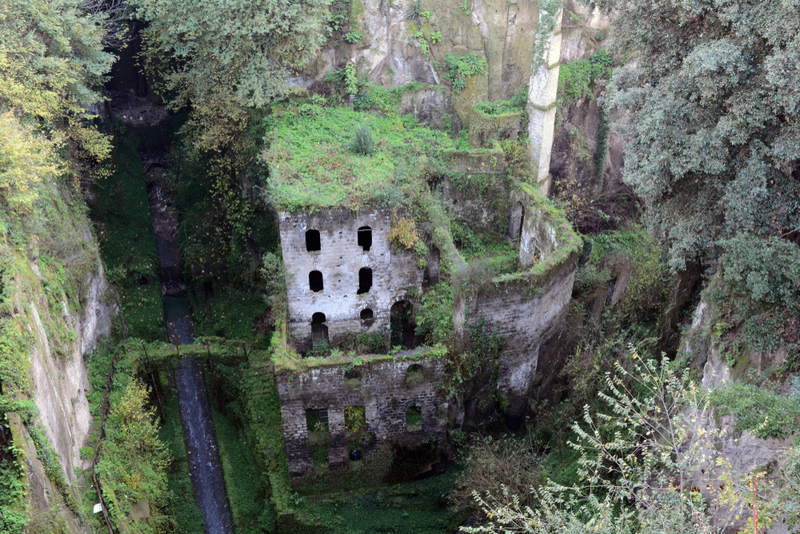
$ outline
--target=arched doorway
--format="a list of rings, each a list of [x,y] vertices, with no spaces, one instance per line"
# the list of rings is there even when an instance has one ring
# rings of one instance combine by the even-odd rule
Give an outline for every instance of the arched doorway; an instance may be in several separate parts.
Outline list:
[[[326,317],[324,313],[318,312],[312,315],[312,345],[315,349],[324,347],[328,342],[328,328],[326,324]]]
[[[409,301],[405,300],[397,301],[391,308],[390,313],[390,318],[391,346],[401,346],[406,350],[415,348],[418,343],[415,333],[416,326],[413,316],[413,306]]]

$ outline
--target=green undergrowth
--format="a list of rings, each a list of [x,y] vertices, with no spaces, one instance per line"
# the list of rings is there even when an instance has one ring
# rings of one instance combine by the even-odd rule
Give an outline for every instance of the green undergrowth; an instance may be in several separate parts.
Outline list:
[[[164,403],[165,421],[159,431],[159,438],[167,447],[172,460],[167,471],[167,486],[170,494],[169,503],[166,509],[174,521],[174,534],[194,534],[203,532],[204,528],[202,514],[193,497],[193,491],[190,474],[177,393],[171,389],[165,394]]]
[[[587,260],[577,271],[574,292],[577,295],[594,291],[605,292],[612,281],[629,276],[624,297],[615,313],[616,319],[623,326],[636,326],[643,336],[648,332],[652,335],[657,331],[658,323],[668,299],[672,279],[667,265],[664,261],[659,243],[643,228],[636,228],[628,230],[619,230],[592,236],[583,236],[586,241],[586,250],[590,251]]]
[[[297,511],[310,522],[322,526],[320,532],[327,534],[372,534],[378,532],[392,532],[406,534],[439,534],[456,531],[458,527],[466,518],[464,514],[448,509],[447,494],[453,486],[458,475],[458,469],[452,466],[446,473],[418,481],[396,484],[390,487],[362,489],[358,491],[321,492],[317,494],[299,494]]]
[[[213,425],[228,499],[230,506],[235,534],[253,534],[267,532],[274,526],[274,517],[269,511],[265,512],[265,500],[269,494],[264,488],[260,470],[250,449],[243,429],[235,425],[224,415],[216,410],[212,410]]]
[[[201,279],[192,284],[193,290],[189,292],[193,313],[194,328],[197,333],[204,335],[221,337],[233,340],[256,341],[266,334],[264,316],[269,308],[262,294],[256,291],[240,289],[220,281],[209,280],[213,288],[213,297],[206,298],[203,284]]]
[[[560,66],[557,93],[560,107],[567,107],[578,99],[586,97],[592,98],[597,85],[610,78],[613,60],[606,50],[601,49],[588,58],[565,63]]]
[[[430,176],[444,173],[446,169],[441,151],[454,145],[447,133],[420,126],[412,116],[378,117],[344,108],[322,108],[316,113],[305,116],[291,110],[275,111],[275,127],[267,136],[268,147],[261,156],[270,169],[267,192],[270,202],[280,209],[288,210],[329,208],[339,206],[355,209],[367,204],[404,209],[427,188],[427,180]],[[370,129],[375,146],[371,156],[357,155],[347,147],[353,142],[356,127],[361,124]]]
[[[128,137],[121,137],[113,156],[114,173],[95,184],[92,215],[97,224],[101,256],[105,265],[108,279],[119,288],[122,311],[129,336],[147,340],[164,339],[165,335],[156,246],[141,161],[134,144]]]
[[[137,377],[141,369],[137,360],[119,348],[112,348],[110,343],[103,343],[87,361],[87,371],[92,387],[87,397],[96,422],[91,439],[91,446],[95,451],[99,448],[96,472],[111,519],[116,528],[127,532],[147,534],[164,530],[173,523],[167,510],[170,499],[167,471],[171,459],[167,447],[159,437],[158,425],[150,398],[151,388]],[[90,488],[83,500],[88,521],[95,530],[106,528],[100,517],[92,513],[90,508],[97,500],[95,488]],[[105,423],[105,438],[99,441],[99,423],[110,371],[113,365],[114,371],[109,397],[109,413]],[[145,520],[136,520],[130,512],[146,501],[151,516]]]
[[[270,354],[264,351],[251,351],[247,362],[242,368],[241,379],[240,416],[243,422],[245,436],[252,452],[265,493],[263,510],[258,519],[259,524],[269,531],[274,531],[280,515],[291,514],[289,478],[287,454],[285,446],[277,385],[272,370]]]

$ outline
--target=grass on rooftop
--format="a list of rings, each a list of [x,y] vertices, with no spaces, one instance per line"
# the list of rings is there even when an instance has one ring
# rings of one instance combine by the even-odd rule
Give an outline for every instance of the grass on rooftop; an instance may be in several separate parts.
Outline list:
[[[268,194],[270,202],[278,208],[287,210],[318,209],[340,206],[356,209],[365,204],[373,204],[404,209],[427,185],[426,178],[446,172],[442,151],[454,148],[454,141],[447,133],[422,126],[411,115],[380,117],[343,108],[316,108],[311,114],[303,115],[294,110],[277,111],[277,124],[267,136],[268,147],[262,154],[262,159],[270,168]],[[350,149],[356,131],[363,123],[371,132],[375,148],[371,155],[361,156]]]

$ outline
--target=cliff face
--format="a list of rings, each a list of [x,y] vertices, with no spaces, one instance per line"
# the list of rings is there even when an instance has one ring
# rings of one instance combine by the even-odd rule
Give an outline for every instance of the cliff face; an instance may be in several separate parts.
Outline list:
[[[347,9],[343,28],[335,32],[309,73],[318,80],[328,71],[352,61],[357,65],[358,73],[383,86],[399,86],[415,81],[438,85],[442,80],[441,64],[448,53],[460,56],[475,53],[487,61],[488,80],[477,89],[481,100],[509,99],[516,89],[528,82],[531,60],[531,37],[538,18],[538,3],[534,1],[509,2],[498,0],[467,0],[462,4],[437,0],[354,0]],[[351,44],[347,42],[359,36],[358,40]]]
[[[0,366],[6,375],[3,393],[7,445],[14,451],[27,483],[27,515],[33,530],[61,525],[79,531],[75,517],[64,510],[64,503],[69,504],[69,495],[76,496],[76,468],[90,467],[90,461],[81,460],[80,449],[88,444],[93,422],[87,396],[89,384],[83,357],[94,348],[99,338],[110,333],[115,307],[105,299],[108,285],[81,198],[74,198],[61,184],[51,183],[52,189],[41,198],[41,208],[6,235],[0,236],[0,273],[1,283],[0,338],[14,349],[2,352]],[[20,502],[15,511],[25,514],[25,504]]]

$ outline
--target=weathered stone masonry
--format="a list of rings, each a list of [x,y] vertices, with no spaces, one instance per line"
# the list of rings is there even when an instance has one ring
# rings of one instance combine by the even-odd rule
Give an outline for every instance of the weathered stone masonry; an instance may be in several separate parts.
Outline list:
[[[347,444],[345,440],[344,409],[349,406],[365,406],[367,434],[375,434],[367,450],[371,450],[388,442],[417,443],[431,434],[439,438],[444,436],[446,428],[445,412],[436,391],[444,376],[443,362],[433,358],[412,359],[404,357],[405,352],[393,357],[386,356],[370,359],[356,369],[360,374],[360,386],[350,388],[345,379],[345,365],[320,366],[295,375],[285,372],[278,374],[278,388],[290,475],[294,477],[312,474],[314,470],[311,449],[308,444],[309,431],[306,420],[306,409],[326,409],[331,442],[328,452],[329,468],[334,469],[347,467],[349,463]],[[407,432],[406,415],[408,407],[420,406],[422,414],[422,429],[415,432]],[[422,379],[411,384],[406,383],[407,371],[413,365],[422,365]]]
[[[324,314],[324,326],[332,345],[341,335],[376,330],[389,327],[391,305],[407,299],[411,288],[421,289],[423,272],[417,265],[414,254],[407,251],[392,251],[389,245],[390,216],[388,211],[366,207],[357,213],[343,208],[336,208],[315,212],[280,213],[280,232],[283,260],[287,271],[288,321],[291,337],[298,349],[305,350],[312,347],[312,323],[315,314]],[[358,294],[361,269],[371,269],[371,286],[368,292]],[[307,251],[306,234],[308,230],[317,230],[319,234],[319,251]],[[358,244],[359,228],[370,229],[371,245],[368,251]],[[323,290],[312,292],[309,276],[314,271],[321,273]],[[372,320],[362,320],[362,313],[366,310],[372,311]]]

